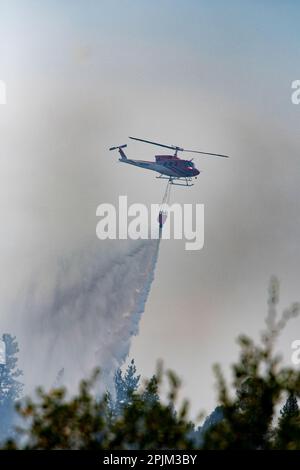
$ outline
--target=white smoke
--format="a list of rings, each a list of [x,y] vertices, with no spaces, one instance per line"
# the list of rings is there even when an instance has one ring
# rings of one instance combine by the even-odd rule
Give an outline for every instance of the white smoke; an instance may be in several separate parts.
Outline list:
[[[63,382],[71,391],[75,390],[80,379],[88,376],[94,367],[100,367],[102,372],[102,384],[110,388],[115,370],[123,363],[129,353],[131,338],[138,333],[140,316],[143,312],[152,281],[159,248],[159,240],[145,240],[127,243],[124,249],[109,250],[104,257],[95,250],[88,255],[78,255],[69,260],[61,262],[54,283],[48,283],[47,289],[43,288],[42,283],[36,282],[27,294],[19,309],[21,350],[21,364],[24,369],[27,391],[31,391],[36,386],[41,384],[47,387],[52,386],[60,370],[64,369]]]

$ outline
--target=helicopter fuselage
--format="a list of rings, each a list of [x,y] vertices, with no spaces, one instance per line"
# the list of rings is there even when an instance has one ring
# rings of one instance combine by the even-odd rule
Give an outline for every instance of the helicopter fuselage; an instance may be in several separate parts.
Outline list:
[[[120,158],[119,161],[125,163],[140,167],[146,169],[154,171],[172,178],[191,178],[196,177],[200,173],[198,169],[196,169],[193,162],[189,160],[182,160],[175,156],[163,155],[159,155],[155,157],[156,161],[154,162],[141,160],[137,160],[128,158]]]

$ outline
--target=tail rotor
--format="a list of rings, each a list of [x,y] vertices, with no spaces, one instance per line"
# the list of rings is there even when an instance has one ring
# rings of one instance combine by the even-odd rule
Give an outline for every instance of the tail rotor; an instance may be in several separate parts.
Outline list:
[[[127,144],[123,144],[125,145],[117,146],[109,148],[110,151],[114,150],[118,150],[122,160],[127,160],[127,158],[123,150],[122,149],[127,147]]]

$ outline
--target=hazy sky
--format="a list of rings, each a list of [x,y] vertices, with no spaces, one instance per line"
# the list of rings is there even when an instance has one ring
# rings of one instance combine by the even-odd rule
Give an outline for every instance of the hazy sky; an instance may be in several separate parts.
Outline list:
[[[185,395],[192,399],[193,409],[211,409],[215,402],[211,365],[218,361],[226,368],[236,357],[237,349],[234,340],[240,332],[257,335],[264,325],[268,279],[275,273],[282,283],[282,307],[295,300],[300,300],[299,275],[300,200],[299,195],[299,130],[300,106],[291,104],[291,81],[300,78],[299,2],[295,1],[139,0],[88,0],[0,0],[0,78],[7,83],[7,105],[0,107],[0,124],[1,284],[0,289],[3,327],[19,333],[19,327],[10,306],[18,303],[33,281],[45,285],[52,279],[62,258],[74,259],[74,254],[96,246],[100,253],[106,251],[106,243],[95,240],[96,208],[102,201],[116,203],[119,195],[128,195],[129,202],[159,203],[165,187],[152,173],[117,163],[117,156],[107,151],[110,146],[126,143],[129,135],[230,155],[230,160],[197,157],[196,164],[203,172],[193,188],[174,188],[171,201],[205,203],[205,246],[201,252],[186,252],[182,241],[161,243],[155,279],[137,337],[133,340],[130,353],[136,360],[139,371],[146,376],[152,374],[157,359],[161,358],[182,377]],[[299,318],[284,332],[279,349],[289,361],[291,341],[300,337]],[[156,148],[132,142],[127,149],[129,155],[152,159]]]

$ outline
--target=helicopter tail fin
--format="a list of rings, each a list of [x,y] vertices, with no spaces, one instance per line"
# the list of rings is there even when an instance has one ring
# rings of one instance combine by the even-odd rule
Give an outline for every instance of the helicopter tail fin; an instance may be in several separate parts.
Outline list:
[[[112,147],[108,150],[112,151],[110,150],[116,150],[118,149],[120,155],[122,160],[127,160],[127,158],[123,150],[123,148],[127,147],[127,144],[123,145],[114,147]]]

